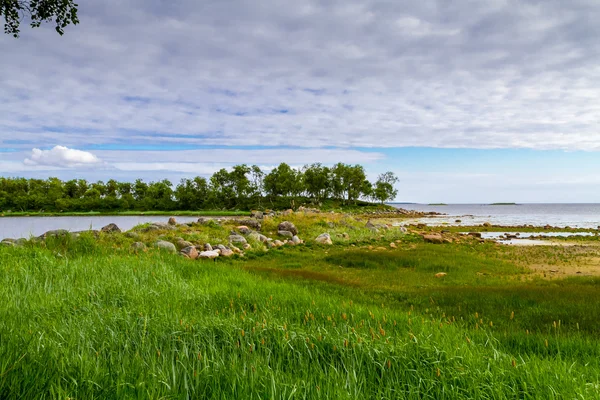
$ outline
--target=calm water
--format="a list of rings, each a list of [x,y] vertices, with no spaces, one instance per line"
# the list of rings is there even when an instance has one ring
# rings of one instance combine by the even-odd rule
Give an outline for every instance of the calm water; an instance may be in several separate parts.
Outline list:
[[[7,238],[28,238],[31,236],[38,236],[50,230],[65,229],[71,231],[79,231],[93,229],[97,230],[111,223],[117,224],[123,231],[128,230],[137,225],[150,222],[168,222],[168,216],[84,216],[66,217],[0,217],[0,240]],[[183,223],[197,221],[198,216],[181,216],[176,218],[179,223]]]
[[[543,226],[547,224],[558,227],[597,228],[600,224],[600,204],[528,204],[506,205],[458,204],[452,204],[444,206],[434,206],[419,204],[399,204],[394,206],[405,209],[429,212],[433,211],[448,214],[446,215],[420,219],[417,221],[431,225],[449,224],[454,225],[477,225],[488,221],[492,224],[508,226],[525,225]],[[457,219],[461,219],[461,223],[455,223]]]

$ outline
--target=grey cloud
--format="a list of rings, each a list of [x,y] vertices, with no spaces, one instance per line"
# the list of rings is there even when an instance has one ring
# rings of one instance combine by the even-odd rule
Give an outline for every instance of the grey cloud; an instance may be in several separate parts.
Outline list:
[[[0,59],[0,140],[26,138],[49,144],[58,142],[76,148],[86,144],[112,143],[125,137],[132,143],[163,142],[234,146],[367,147],[429,146],[442,147],[570,149],[600,150],[600,85],[599,4],[594,1],[436,1],[418,2],[378,1],[310,1],[295,2],[263,1],[172,1],[112,0],[81,3],[81,24],[70,28],[62,39],[49,32],[26,30],[18,41],[8,37],[0,37],[0,51],[11,56]],[[127,101],[134,96],[145,101]]]

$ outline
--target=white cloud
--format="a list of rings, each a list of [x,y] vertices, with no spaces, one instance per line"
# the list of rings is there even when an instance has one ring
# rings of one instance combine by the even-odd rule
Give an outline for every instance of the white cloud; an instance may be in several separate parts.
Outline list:
[[[24,160],[24,164],[28,166],[46,166],[64,168],[71,168],[92,167],[101,165],[104,163],[96,156],[89,152],[69,148],[62,146],[56,146],[49,150],[43,150],[36,148],[32,149],[30,156]]]

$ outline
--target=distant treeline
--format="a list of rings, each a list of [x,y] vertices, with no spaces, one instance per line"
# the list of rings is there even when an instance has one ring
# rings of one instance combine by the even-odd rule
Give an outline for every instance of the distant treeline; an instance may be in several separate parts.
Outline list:
[[[0,178],[0,210],[64,212],[85,211],[119,211],[132,210],[147,211],[229,209],[247,210],[255,208],[287,208],[307,204],[317,205],[324,201],[335,200],[343,204],[356,204],[361,200],[384,202],[395,198],[397,191],[394,187],[398,180],[392,172],[382,173],[374,183],[368,181],[363,166],[339,163],[330,168],[319,163],[305,166],[299,170],[282,163],[267,174],[257,166],[238,165],[229,170],[221,168],[208,179],[199,176],[192,179],[183,179],[175,186],[168,179],[147,183],[139,179],[134,182],[100,181],[92,183],[82,179],[63,181],[57,178],[42,179]]]

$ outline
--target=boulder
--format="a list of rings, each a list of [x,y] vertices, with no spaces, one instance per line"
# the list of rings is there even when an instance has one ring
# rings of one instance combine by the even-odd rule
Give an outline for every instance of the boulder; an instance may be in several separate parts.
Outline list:
[[[236,235],[230,235],[229,237],[229,241],[232,243],[237,243],[246,244],[247,242],[247,241],[243,236],[235,234]]]
[[[205,252],[206,251],[212,251],[213,249],[213,248],[210,243],[205,243],[203,248]]]
[[[180,254],[190,259],[194,259],[198,258],[199,253],[198,252],[194,246],[190,246],[183,248],[180,252]]]
[[[315,238],[315,242],[322,244],[330,245],[334,244],[333,243],[329,234],[330,233],[324,233]]]
[[[234,255],[235,254],[233,250],[225,248],[226,249],[222,249],[220,255],[224,257],[230,257]]]
[[[177,250],[175,245],[172,243],[167,241],[161,240],[155,243],[155,247],[156,247],[162,250],[165,250],[172,253],[176,253]]]
[[[177,248],[180,249],[195,246],[190,242],[182,239],[177,241]]]
[[[221,252],[227,249],[227,247],[221,244],[218,244],[214,246],[215,251],[216,250],[220,250]]]
[[[274,241],[270,241],[267,243],[268,247],[280,247],[284,245],[284,243],[282,241],[278,240],[272,240]]]
[[[440,273],[436,273],[435,276],[437,278],[441,278],[447,276],[447,273],[443,272],[438,272]]]
[[[397,247],[397,245],[393,242],[389,244],[390,248],[396,249]]]
[[[38,237],[41,239],[44,239],[49,237],[64,236],[68,235],[69,233],[70,232],[64,229],[60,229],[58,230],[54,230],[48,231]]]
[[[345,232],[343,233],[338,233],[336,236],[343,239],[347,239],[346,240],[350,238],[349,234]]]
[[[243,243],[242,247],[246,250],[250,249],[252,246],[248,243]]]
[[[468,236],[476,237],[477,238],[481,238],[482,236],[480,232],[470,232],[469,231]]]
[[[125,233],[125,236],[132,239],[137,240],[141,237],[140,236],[137,232],[130,231]]]
[[[295,236],[292,232],[285,230],[279,230],[278,233],[279,235],[284,237],[291,238],[294,236]]]
[[[402,226],[402,227],[399,228],[400,232],[405,233],[409,232],[408,231],[407,228]]]
[[[250,216],[251,218],[262,219],[264,215],[264,213],[262,211],[252,210]]]
[[[101,232],[106,233],[120,233],[121,231],[121,230],[116,224],[112,223],[109,224],[101,228]]]
[[[130,248],[134,251],[136,252],[140,251],[144,251],[146,250],[146,246],[144,243],[140,242],[133,242]]]
[[[424,234],[426,235],[422,235],[424,240],[428,243],[441,244],[444,242],[442,236],[438,234]]]
[[[492,226],[491,223],[487,222],[483,222],[485,223],[481,224],[485,227],[490,227]]]
[[[177,225],[177,222],[175,218],[174,217],[170,217],[168,220],[168,225],[175,226]]]
[[[303,243],[302,242],[302,240],[296,235],[294,235],[291,240],[291,241],[294,245],[299,244]]]
[[[278,231],[288,231],[292,233],[292,236],[298,234],[298,231],[295,225],[292,223],[288,221],[283,221],[285,222],[281,222],[278,226]]]
[[[265,243],[269,240],[268,239],[266,236],[254,231],[248,235],[248,238],[253,240],[263,242],[261,243]]]
[[[241,220],[236,220],[237,225],[245,226],[255,230],[260,230],[261,228],[261,224],[258,220],[254,219],[245,219]]]
[[[238,226],[237,229],[241,234],[246,235],[250,234],[252,231],[248,226],[242,225],[243,226]]]
[[[8,247],[15,247],[16,245],[16,241],[13,239],[5,239],[0,242],[0,245]]]
[[[218,252],[213,250],[214,251],[205,251],[201,252],[198,256],[198,259],[214,259],[218,257],[219,255],[219,253]]]

